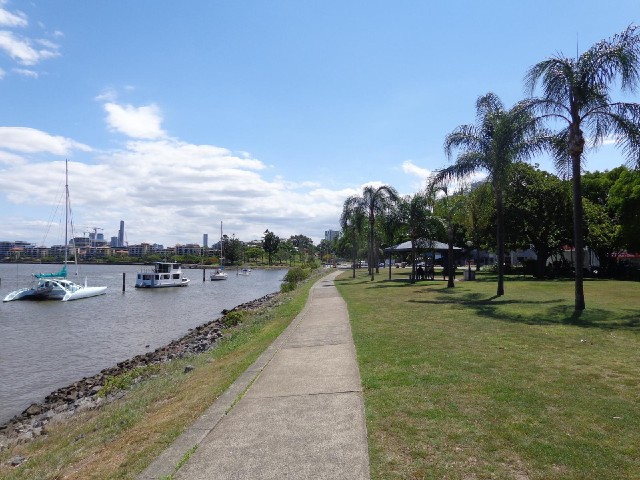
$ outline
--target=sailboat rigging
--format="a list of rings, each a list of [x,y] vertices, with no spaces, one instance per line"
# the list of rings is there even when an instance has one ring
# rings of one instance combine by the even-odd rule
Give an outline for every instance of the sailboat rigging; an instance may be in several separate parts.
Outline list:
[[[84,286],[75,283],[67,279],[68,245],[68,229],[70,204],[69,199],[68,170],[68,160],[65,160],[65,233],[64,256],[64,265],[60,271],[52,273],[42,273],[32,274],[37,281],[35,285],[30,287],[18,289],[8,294],[3,300],[5,302],[16,300],[52,300],[69,301],[101,295],[106,293],[107,286],[91,287],[87,286],[86,278]],[[75,258],[77,259],[77,254],[74,243]]]
[[[210,276],[210,280],[213,281],[227,280],[228,274],[224,271],[223,260],[223,243],[224,245],[223,236],[223,231],[222,222],[221,220],[220,233],[220,253],[219,266],[216,270],[212,272]]]

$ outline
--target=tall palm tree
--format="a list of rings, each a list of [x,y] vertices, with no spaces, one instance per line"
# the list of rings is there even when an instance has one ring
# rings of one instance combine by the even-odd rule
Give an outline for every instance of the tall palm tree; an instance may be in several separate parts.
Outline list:
[[[573,186],[573,230],[575,254],[575,311],[585,310],[583,282],[584,252],[581,168],[586,141],[583,128],[587,130],[591,145],[597,147],[610,135],[621,146],[626,157],[640,165],[640,105],[636,103],[612,102],[609,92],[613,83],[619,79],[622,90],[632,92],[637,89],[640,79],[640,35],[636,26],[629,26],[626,30],[608,40],[600,41],[575,59],[558,54],[535,65],[528,71],[525,81],[530,93],[534,92],[536,85],[541,82],[543,97],[531,99],[529,104],[541,114],[541,118],[550,118],[564,126],[556,135],[552,150],[559,168],[565,171],[570,170]]]
[[[504,242],[503,193],[510,174],[511,166],[514,162],[528,160],[543,147],[545,139],[544,133],[538,127],[537,119],[531,115],[525,105],[517,104],[507,111],[500,99],[492,92],[479,97],[476,103],[476,125],[461,125],[446,137],[444,146],[447,157],[451,159],[454,152],[459,152],[454,164],[436,172],[432,181],[437,184],[456,179],[463,179],[479,171],[486,171],[492,186],[496,200],[497,228],[498,282],[497,296],[504,295]]]
[[[353,279],[355,275],[357,248],[356,238],[358,233],[362,232],[364,228],[366,214],[361,197],[355,195],[347,198],[344,203],[342,213],[340,219],[340,224],[343,231],[351,233],[352,249],[352,259]]]
[[[375,252],[375,225],[376,217],[382,215],[396,203],[398,202],[399,196],[397,192],[393,187],[385,185],[376,187],[371,185],[363,187],[362,199],[367,213],[369,226],[369,237],[368,241],[369,255],[369,268],[372,282],[374,279],[374,262],[377,264]]]
[[[418,248],[425,248],[429,246],[442,230],[443,222],[440,218],[435,216],[431,210],[430,200],[428,196],[427,192],[420,192],[411,196],[407,196],[401,199],[400,206],[402,221],[406,230],[406,234],[411,242],[411,253],[412,265],[411,282],[414,283],[416,278],[415,264]]]

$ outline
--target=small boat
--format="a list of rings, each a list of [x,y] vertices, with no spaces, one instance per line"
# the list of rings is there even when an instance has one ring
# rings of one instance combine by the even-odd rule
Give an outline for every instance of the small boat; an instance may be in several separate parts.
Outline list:
[[[240,275],[247,276],[251,274],[251,269],[246,267],[237,271],[237,275]]]
[[[228,274],[224,271],[222,267],[220,267],[213,271],[210,275],[210,280],[213,281],[227,280],[228,278]]]
[[[170,262],[155,262],[153,270],[147,267],[137,274],[135,288],[152,288],[181,287],[188,286],[190,280],[182,275],[182,271],[181,264]]]
[[[224,271],[223,260],[223,245],[224,241],[223,236],[222,223],[221,221],[220,236],[220,256],[219,267],[214,271],[210,275],[210,280],[215,281],[228,280],[228,274]]]
[[[7,302],[17,300],[52,300],[69,301],[101,295],[106,293],[107,287],[105,286],[91,287],[87,286],[86,277],[84,286],[75,283],[67,279],[68,246],[68,232],[70,204],[69,199],[68,172],[68,162],[65,162],[65,240],[64,265],[60,271],[51,273],[44,273],[32,274],[37,281],[36,284],[30,287],[22,288],[9,293],[2,301]],[[77,260],[77,251],[74,256]]]

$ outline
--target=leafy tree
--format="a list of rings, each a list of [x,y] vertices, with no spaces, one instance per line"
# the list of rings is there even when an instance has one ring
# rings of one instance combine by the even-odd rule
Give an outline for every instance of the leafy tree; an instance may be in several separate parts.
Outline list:
[[[289,237],[292,244],[295,250],[299,254],[301,262],[304,262],[305,257],[314,253],[314,245],[312,239],[300,234]]]
[[[610,190],[609,204],[619,219],[620,231],[620,239],[623,246],[628,250],[634,252],[640,252],[640,171],[625,170],[620,175]]]
[[[263,255],[264,251],[263,249],[255,246],[250,246],[245,249],[245,257],[248,261],[252,262],[256,262],[260,256],[261,257]]]
[[[506,243],[513,248],[531,248],[535,251],[537,256],[536,275],[541,278],[545,275],[546,261],[553,253],[561,252],[563,246],[570,242],[571,232],[568,227],[571,221],[571,207],[570,194],[564,182],[554,175],[537,169],[527,164],[522,163],[514,167],[512,176],[505,190]]]
[[[268,264],[272,265],[272,256],[278,252],[280,242],[280,238],[272,232],[267,229],[264,233],[262,244],[263,249],[268,255]]]
[[[223,245],[224,259],[226,264],[232,265],[241,262],[243,258],[244,250],[244,244],[237,238],[233,235],[230,237],[225,234],[222,239]]]
[[[600,263],[600,267],[604,274],[612,271],[613,261],[613,253],[619,250],[620,242],[620,236],[619,227],[608,213],[606,206],[591,201],[587,198],[583,198],[583,204],[586,235],[586,245],[594,251],[598,257]]]
[[[619,79],[622,90],[632,92],[637,89],[640,78],[640,37],[636,26],[630,26],[624,31],[607,40],[600,41],[575,59],[558,54],[535,65],[528,71],[524,81],[532,94],[539,82],[542,87],[542,96],[528,101],[528,105],[543,118],[559,122],[562,126],[555,136],[551,145],[558,169],[563,172],[570,172],[573,186],[573,233],[576,258],[575,267],[575,311],[585,310],[583,278],[584,252],[583,209],[581,175],[582,162],[586,143],[584,128],[592,144],[595,148],[611,135],[617,144],[622,146],[626,156],[640,165],[640,105],[636,103],[616,102],[611,101],[610,91],[612,84]]]
[[[467,240],[471,242],[471,248],[480,249],[484,249],[495,248],[496,243],[495,232],[496,221],[495,216],[495,202],[491,184],[487,182],[482,182],[472,186],[470,191],[467,196],[466,216],[463,220]],[[479,257],[476,260],[476,270],[478,271],[480,267]]]
[[[539,130],[536,121],[522,105],[518,104],[507,111],[499,98],[492,92],[479,97],[476,103],[476,113],[477,121],[475,125],[461,125],[445,138],[445,152],[450,160],[455,152],[459,152],[455,164],[437,172],[432,182],[439,184],[455,179],[464,179],[479,171],[486,171],[492,186],[496,202],[497,234],[498,278],[497,296],[504,295],[504,204],[503,193],[509,178],[513,164],[530,158],[542,148],[545,134]]]

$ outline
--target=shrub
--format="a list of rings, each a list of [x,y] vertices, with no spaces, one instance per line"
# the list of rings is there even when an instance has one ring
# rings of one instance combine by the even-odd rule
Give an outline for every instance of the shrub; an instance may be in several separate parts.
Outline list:
[[[104,397],[113,392],[119,390],[124,390],[129,389],[136,379],[148,377],[159,370],[159,366],[154,364],[136,367],[130,370],[117,375],[107,377],[99,392],[99,396]]]
[[[232,311],[223,316],[222,322],[224,326],[228,328],[237,325],[243,321],[244,317],[244,312],[236,310],[237,311]]]

